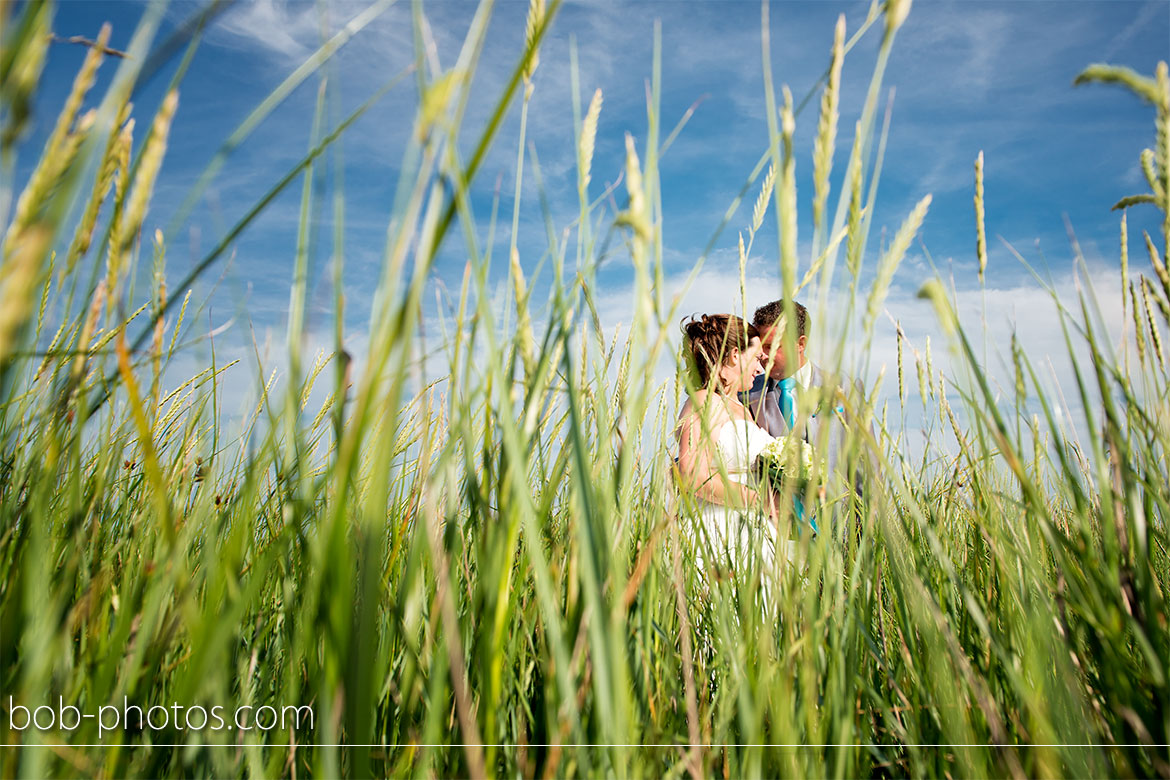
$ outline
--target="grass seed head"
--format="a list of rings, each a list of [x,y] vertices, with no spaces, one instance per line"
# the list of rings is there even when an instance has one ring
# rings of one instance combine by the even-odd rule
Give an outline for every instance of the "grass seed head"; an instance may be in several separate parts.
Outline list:
[[[96,78],[96,73],[103,59],[103,55],[111,33],[111,26],[107,23],[102,26],[95,45],[89,47],[82,65],[75,78],[72,88],[46,147],[46,157],[59,153],[59,145],[67,136],[84,99],[92,87]]]
[[[165,97],[142,149],[132,190],[128,199],[122,231],[124,249],[128,247],[142,226],[154,185],[164,157],[170,128],[178,103],[178,92],[172,89]]]
[[[764,179],[753,210],[750,233],[752,236],[759,230],[771,199],[775,181],[775,167],[770,165]]]
[[[1132,69],[1128,67],[1097,63],[1086,67],[1074,80],[1073,85],[1080,85],[1090,83],[1110,83],[1123,85],[1140,98],[1154,106],[1159,106],[1160,98],[1156,81],[1148,77],[1142,76]]]
[[[1142,151],[1140,157],[1141,167],[1149,187],[1156,197],[1161,195],[1162,189],[1162,184],[1159,180],[1155,167],[1155,154],[1154,150],[1147,148]]]
[[[602,89],[596,88],[583,121],[578,151],[579,161],[579,187],[582,192],[587,192],[588,186],[591,180],[591,167],[595,149],[596,136],[600,112],[603,102]]]
[[[1143,231],[1146,247],[1154,270],[1163,288],[1167,301],[1170,301],[1170,272],[1162,258],[1161,254],[1153,242],[1148,233]]]
[[[1170,195],[1170,75],[1165,61],[1159,61],[1155,71],[1155,82],[1157,113],[1155,122],[1156,128],[1156,139],[1155,160],[1156,166],[1159,171],[1164,196]],[[1163,211],[1170,211],[1164,203]]]
[[[1135,283],[1131,281],[1129,289],[1131,304],[1131,313],[1135,328],[1135,344],[1138,354],[1139,362],[1144,362],[1145,356],[1145,350],[1144,323],[1142,319]]]
[[[831,170],[839,115],[839,105],[840,83],[844,52],[844,43],[846,27],[845,16],[840,14],[835,28],[829,75],[822,98],[821,109],[817,134],[814,144],[814,190],[813,217],[814,225],[818,226],[822,224],[825,203],[830,191],[829,175]]]
[[[32,14],[29,33],[14,41],[8,38],[8,30],[0,29],[5,35],[3,58],[5,67],[3,91],[8,110],[8,115],[0,133],[0,146],[6,154],[23,134],[31,115],[32,101],[44,67],[50,38],[50,19],[52,12],[51,3],[27,4],[25,13]],[[6,1],[0,9],[0,17],[9,13]],[[10,50],[12,46],[20,46],[14,51]]]
[[[1023,352],[1020,346],[1014,330],[1011,336],[1011,350],[1015,383],[1016,400],[1022,404],[1026,399],[1026,392],[1025,375],[1023,363]]]
[[[32,304],[36,299],[35,292],[40,285],[53,233],[47,226],[35,224],[24,229],[19,242],[0,264],[0,366],[4,366],[17,347],[20,334],[32,310]]]
[[[782,89],[784,101],[780,110],[783,148],[777,206],[778,205],[781,235],[780,240],[782,290],[782,298],[792,299],[796,282],[796,272],[798,263],[797,248],[797,233],[798,229],[795,170],[795,157],[793,149],[793,139],[795,128],[795,121],[791,91],[786,84]]]
[[[427,86],[422,97],[417,130],[417,140],[421,143],[426,141],[447,109],[451,101],[457,92],[462,80],[462,73],[455,69],[451,69]]]
[[[930,336],[928,335],[925,340],[925,354],[926,370],[931,382],[931,389],[933,394],[934,386],[933,388],[934,375]]]
[[[78,121],[77,115],[83,101],[94,83],[104,48],[110,34],[110,27],[106,23],[99,33],[99,45],[90,47],[85,59],[75,78],[73,85],[38,163],[18,201],[11,225],[7,235],[4,250],[6,254],[11,251],[11,244],[20,239],[21,233],[38,218],[37,214],[47,207],[53,191],[72,164],[82,140],[93,124],[95,112],[88,112]],[[31,44],[27,48],[40,50],[44,48]],[[19,88],[20,76],[18,72],[14,77]],[[41,66],[44,62],[37,64],[37,75]],[[43,50],[39,56],[43,59]]]
[[[81,381],[84,375],[86,361],[95,350],[96,345],[93,340],[97,324],[103,307],[106,294],[106,287],[105,280],[99,280],[93,296],[90,305],[78,342],[78,353],[75,357],[72,372],[71,381],[75,388]]]
[[[1152,286],[1143,275],[1141,289],[1145,323],[1148,328],[1150,336],[1150,342],[1159,363],[1164,363],[1165,361],[1160,330],[1154,318],[1150,303],[1149,290]]]
[[[62,271],[63,276],[72,272],[77,262],[90,248],[100,209],[109,192],[120,163],[119,144],[121,136],[121,129],[128,119],[131,103],[123,102],[108,138],[99,165],[93,188],[81,219],[75,232],[67,257],[66,265]]]
[[[1127,221],[1127,213],[1123,210],[1120,221],[1120,261],[1121,283],[1122,312],[1124,317],[1127,301],[1126,291],[1128,287],[1128,244]]]
[[[887,0],[886,5],[886,21],[885,34],[887,38],[895,34],[905,21],[908,16],[911,9],[912,0]]]
[[[860,163],[861,154],[860,143],[862,134],[860,123],[855,126],[853,147],[851,153],[851,160],[856,161],[852,168],[852,175],[849,183],[850,193],[847,227],[846,264],[855,280],[858,276],[861,268],[861,249],[863,242],[861,223],[864,209],[862,203],[862,193],[864,180],[863,167]]]
[[[1143,275],[1141,281],[1143,288],[1143,297],[1148,297],[1159,310],[1162,314],[1168,325],[1170,325],[1170,305],[1161,297],[1151,281]]]
[[[631,227],[639,237],[644,240],[650,236],[650,226],[645,204],[645,197],[642,174],[633,136],[627,133],[625,137],[626,151],[626,163],[625,167],[626,183],[629,200],[627,208],[618,215],[616,223]]]
[[[532,374],[534,363],[535,341],[528,307],[529,295],[526,281],[520,261],[518,251],[513,247],[510,257],[510,272],[517,315],[517,345],[527,374]]]
[[[904,334],[899,322],[896,326],[897,366],[898,390],[900,404],[904,409],[906,400],[906,387],[904,375],[904,360],[903,356]]]
[[[114,179],[114,198],[109,231],[109,245],[107,251],[108,308],[112,308],[117,298],[119,279],[122,271],[123,243],[122,239],[124,206],[129,183],[130,159],[133,141],[134,119],[129,119],[121,130],[115,151],[117,162]]]
[[[974,204],[976,221],[977,239],[978,278],[981,286],[984,282],[985,272],[987,261],[984,204],[984,192],[983,175],[984,157],[981,149],[975,161],[975,187]]]
[[[903,223],[886,252],[879,262],[876,276],[867,301],[863,326],[863,332],[870,333],[900,263],[923,222],[931,201],[931,195],[926,195],[915,207]]]
[[[953,434],[962,450],[967,450],[966,439],[951,406],[944,395],[940,403],[944,409],[951,426]]]
[[[918,385],[920,393],[920,398],[924,406],[928,395],[925,361],[924,357],[915,350],[915,363]]]
[[[531,81],[539,63],[539,48],[536,44],[536,32],[544,22],[546,11],[546,0],[530,0],[528,12],[526,19],[525,44],[529,59],[524,70],[523,76],[526,87],[526,97],[531,95]]]

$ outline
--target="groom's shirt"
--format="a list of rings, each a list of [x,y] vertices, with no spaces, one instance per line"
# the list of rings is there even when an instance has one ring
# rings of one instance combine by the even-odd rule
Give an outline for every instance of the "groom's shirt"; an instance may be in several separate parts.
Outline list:
[[[757,424],[774,437],[784,436],[789,432],[789,426],[781,411],[779,381],[762,374],[756,378],[747,396],[746,404]],[[807,391],[813,381],[813,368],[811,363],[806,362],[793,376],[799,392]]]
[[[830,400],[839,388],[842,392],[850,383],[838,385],[820,369],[807,362],[794,374],[797,397],[813,392],[819,396],[812,404],[817,410],[794,421],[796,429],[807,442],[816,443],[821,435],[821,426],[828,426],[827,437],[826,466],[831,474],[836,468],[848,434],[848,421],[839,413],[844,411]],[[776,437],[788,435],[790,427],[781,412],[780,397],[782,391],[777,380],[762,375],[757,378],[747,396],[746,404],[758,425]],[[858,464],[857,471],[847,481],[852,483],[859,496],[863,491],[862,470]],[[852,383],[859,399],[864,397],[863,387],[855,379]],[[872,454],[869,458],[876,472],[877,464]]]
[[[812,443],[820,441],[823,426],[827,428],[826,466],[830,473],[835,470],[848,434],[846,421],[840,413],[844,411],[831,400],[839,388],[843,393],[848,384],[840,385],[819,368],[807,361],[793,376],[795,383],[794,391],[798,398],[814,393],[816,397],[804,403],[811,405],[815,411],[797,417],[794,428],[805,441]],[[790,428],[781,411],[781,390],[779,382],[764,375],[757,378],[747,396],[746,404],[758,425],[774,437],[787,436]],[[854,380],[853,385],[859,398],[864,397],[860,383]],[[860,493],[860,471],[850,482],[855,483]]]

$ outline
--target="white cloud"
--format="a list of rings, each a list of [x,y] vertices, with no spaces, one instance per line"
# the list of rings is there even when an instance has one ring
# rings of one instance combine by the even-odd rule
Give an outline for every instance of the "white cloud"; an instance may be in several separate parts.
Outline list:
[[[1092,13],[1047,20],[1040,37],[1005,5],[920,5],[899,37],[888,80],[898,85],[898,102],[874,233],[889,213],[892,230],[922,193],[956,193],[971,187],[973,153],[987,145],[989,195],[999,172],[1033,175],[1023,155],[1012,151],[1041,114],[1069,98],[1065,93],[1028,94],[1005,112],[993,110],[1024,73],[1045,72],[1060,86],[1068,83],[1061,54],[1084,38]],[[690,313],[734,309],[740,290],[734,252],[716,251],[689,290],[681,289],[696,252],[691,236],[700,224],[713,226],[747,174],[724,161],[762,152],[765,135],[757,6],[747,11],[693,3],[652,7],[663,19],[665,111],[680,111],[706,91],[716,89],[663,165],[677,183],[692,170],[704,186],[676,197],[665,217],[669,237],[666,298],[681,295],[675,320],[664,325],[677,337],[679,317]],[[550,33],[537,74],[526,139],[539,151],[552,218],[558,231],[576,217],[576,204],[568,39],[576,36],[582,102],[600,85],[605,95],[591,191],[594,195],[621,170],[623,132],[634,132],[642,150],[645,134],[645,79],[650,75],[653,16],[621,5],[567,5]],[[321,32],[316,4],[258,0],[240,4],[218,22],[211,41],[228,48],[265,54],[273,66],[270,88],[320,44]],[[307,88],[295,94],[233,162],[218,184],[225,196],[274,181],[305,146],[314,95]],[[336,63],[346,104],[367,94],[413,57],[408,3],[402,1],[339,52]],[[409,81],[360,123],[344,141],[347,165],[357,174],[393,180],[417,99]],[[462,142],[466,146],[477,137],[519,56],[526,3],[499,5],[471,94]],[[1033,285],[1009,282],[988,293],[988,344],[1003,346],[1014,321],[1030,352],[1060,356],[1064,348],[1049,305]],[[827,64],[832,23],[814,25],[784,4],[773,8],[776,81],[791,84],[798,100]],[[241,258],[241,271],[264,295],[247,301],[261,327],[272,325],[276,345],[292,260],[283,243]],[[502,195],[496,248],[497,270],[510,229],[511,184],[518,143],[518,103],[514,103],[476,184],[481,199],[502,171]],[[941,365],[946,351],[929,308],[912,296],[926,269],[921,256],[910,255],[886,305],[918,345],[929,332]],[[453,65],[473,8],[469,4],[429,3],[425,7],[442,66]],[[852,120],[868,82],[868,58],[878,35],[871,35],[847,60],[839,156],[847,152]],[[631,318],[631,288],[619,258],[597,297],[606,332]],[[521,217],[521,255],[528,271],[544,249],[544,226],[528,163]],[[846,365],[858,370],[868,357],[870,383],[881,365],[888,367],[885,394],[893,393],[893,342],[887,322],[882,319],[870,354],[849,356]],[[749,311],[778,289],[775,261],[753,256],[749,277]],[[347,224],[385,225],[389,204],[352,200]],[[262,225],[271,235],[291,236],[297,213],[294,192]],[[817,103],[813,100],[798,127],[798,176],[805,176]],[[928,222],[926,227],[970,240],[969,199],[963,198],[965,221],[958,225]],[[980,322],[982,294],[960,293],[960,307],[970,322]],[[457,271],[466,255],[457,228],[443,251]],[[342,3],[329,21],[333,30],[367,4]],[[946,113],[963,106],[984,111],[978,121],[946,121]],[[1114,36],[1109,48],[1124,48],[1139,30],[1136,21]],[[774,250],[774,221],[769,215],[757,249]],[[366,251],[365,264],[376,269],[380,247],[354,247],[350,251]],[[867,3],[849,7],[850,31],[856,29]],[[346,293],[367,298],[370,285],[358,282]],[[723,236],[722,246],[731,246],[741,213]],[[667,380],[674,364],[664,360],[656,375]],[[1061,296],[1072,294],[1071,280],[1057,285]],[[807,192],[801,191],[802,218],[807,218]],[[1098,282],[1107,286],[1110,272],[1101,269]],[[676,117],[662,116],[664,133]],[[834,297],[829,308],[840,311],[844,304]],[[484,219],[482,199],[476,205],[478,219]],[[1137,20],[1151,16],[1148,5]]]
[[[287,2],[280,0],[251,0],[235,5],[218,20],[214,28],[216,42],[252,51],[258,46],[286,60],[303,60],[319,45],[321,29],[319,9],[315,3]]]

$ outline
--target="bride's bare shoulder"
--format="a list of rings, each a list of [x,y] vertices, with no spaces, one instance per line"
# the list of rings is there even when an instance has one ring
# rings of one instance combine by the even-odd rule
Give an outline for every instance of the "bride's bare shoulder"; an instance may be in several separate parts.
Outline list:
[[[681,419],[689,415],[694,414],[706,407],[708,400],[708,391],[705,389],[699,389],[688,395],[680,410],[679,417]]]
[[[677,425],[677,430],[688,428],[702,428],[706,430],[711,430],[731,418],[725,401],[717,394],[704,390],[697,390],[687,399],[680,410]]]
[[[705,389],[699,389],[689,395],[680,409],[678,419],[680,424],[694,418],[709,416],[712,412],[714,396]]]

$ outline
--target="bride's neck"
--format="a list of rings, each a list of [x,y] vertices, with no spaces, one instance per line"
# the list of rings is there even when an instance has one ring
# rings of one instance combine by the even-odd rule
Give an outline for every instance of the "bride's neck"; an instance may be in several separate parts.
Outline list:
[[[745,407],[734,394],[718,392],[712,392],[707,394],[704,400],[704,406],[721,408],[729,412],[741,410]]]

